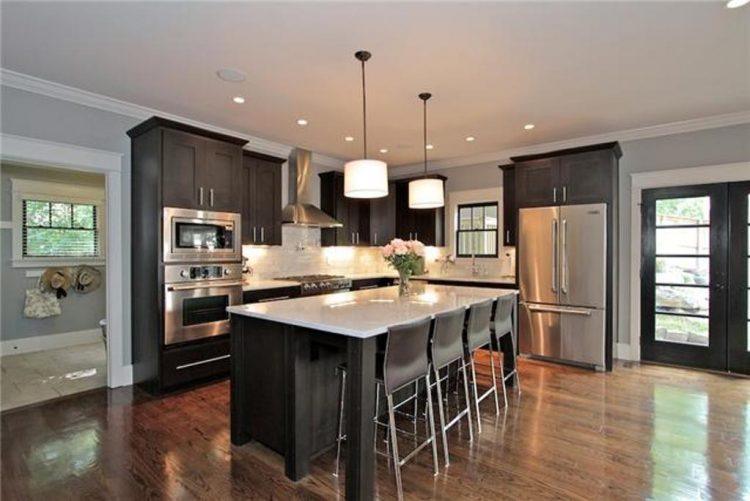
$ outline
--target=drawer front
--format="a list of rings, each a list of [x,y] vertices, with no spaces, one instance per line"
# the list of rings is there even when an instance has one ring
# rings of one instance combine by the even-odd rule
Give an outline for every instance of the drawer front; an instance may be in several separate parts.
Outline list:
[[[208,378],[229,375],[230,365],[230,345],[228,337],[224,338],[185,346],[166,349],[162,352],[162,388],[168,388]]]
[[[293,298],[299,297],[301,292],[300,287],[281,287],[283,288],[266,289],[254,291],[245,291],[243,294],[243,304],[247,304],[260,302]]]

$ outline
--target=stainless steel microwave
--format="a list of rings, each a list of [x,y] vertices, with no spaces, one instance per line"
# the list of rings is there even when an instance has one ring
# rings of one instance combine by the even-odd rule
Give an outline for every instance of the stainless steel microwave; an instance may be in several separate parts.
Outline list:
[[[187,262],[241,262],[242,258],[241,237],[241,214],[165,207],[163,211],[163,259],[164,263]]]

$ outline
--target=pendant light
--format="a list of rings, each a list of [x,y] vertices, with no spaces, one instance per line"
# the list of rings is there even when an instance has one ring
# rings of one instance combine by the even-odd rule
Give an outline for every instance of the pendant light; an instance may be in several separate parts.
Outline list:
[[[344,179],[344,193],[346,197],[363,199],[384,197],[388,195],[388,181],[387,164],[383,161],[367,158],[367,133],[366,108],[365,62],[370,59],[371,54],[363,49],[355,53],[355,58],[361,62],[363,107],[363,159],[350,161],[345,164]]]
[[[431,178],[427,177],[427,100],[433,96],[429,93],[422,93],[418,96],[423,102],[423,123],[424,177],[413,181],[409,182],[409,208],[418,209],[428,209],[442,207],[444,206],[444,190],[443,181],[438,178]]]

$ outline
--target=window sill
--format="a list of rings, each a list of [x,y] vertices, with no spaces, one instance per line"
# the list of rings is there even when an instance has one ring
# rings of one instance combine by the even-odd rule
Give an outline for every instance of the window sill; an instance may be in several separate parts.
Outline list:
[[[99,267],[104,267],[106,264],[106,260],[102,258],[88,258],[84,259],[42,259],[38,260],[26,259],[20,259],[11,260],[11,268],[37,268],[60,267],[70,267],[84,265]]]

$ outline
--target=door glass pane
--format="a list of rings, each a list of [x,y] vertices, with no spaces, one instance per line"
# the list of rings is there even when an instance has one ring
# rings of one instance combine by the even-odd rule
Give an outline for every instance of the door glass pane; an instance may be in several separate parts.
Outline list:
[[[674,315],[665,315],[655,314],[655,340],[660,341],[708,346],[708,341],[709,323],[707,318],[699,318]]]
[[[685,257],[687,258],[673,258],[657,257],[655,271],[657,284],[675,284],[698,285],[708,285],[709,281],[709,258]]]
[[[694,315],[703,315],[707,316],[709,312],[709,289],[702,287],[682,287],[656,286],[656,310],[659,312],[680,313]]]
[[[660,226],[709,224],[710,218],[710,196],[673,199],[664,199],[656,201],[656,225]]]
[[[660,255],[668,254],[687,255],[708,255],[710,242],[709,238],[710,234],[708,227],[697,227],[693,228],[656,228],[656,253]]]

